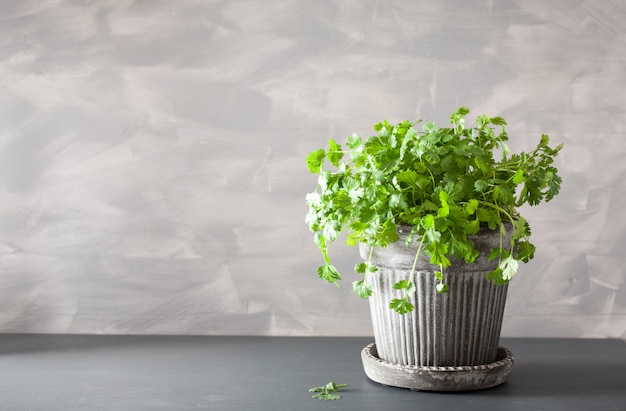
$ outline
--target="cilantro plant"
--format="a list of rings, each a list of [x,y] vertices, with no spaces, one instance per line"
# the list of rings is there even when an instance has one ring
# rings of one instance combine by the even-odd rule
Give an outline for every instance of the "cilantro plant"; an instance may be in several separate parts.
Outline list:
[[[437,292],[446,292],[445,271],[453,258],[472,263],[479,254],[470,238],[482,229],[499,230],[500,246],[490,251],[489,259],[498,259],[498,267],[486,276],[497,285],[507,284],[516,272],[520,262],[527,262],[534,257],[535,246],[530,242],[531,230],[529,223],[518,211],[519,207],[526,204],[533,206],[550,200],[560,191],[561,179],[553,163],[562,146],[550,147],[549,135],[543,134],[533,151],[513,154],[507,145],[506,121],[502,118],[478,115],[475,127],[465,127],[465,117],[470,110],[462,106],[450,116],[450,127],[438,127],[434,122],[426,122],[418,132],[417,123],[406,121],[393,125],[386,120],[374,125],[377,134],[364,140],[355,133],[348,137],[344,147],[331,138],[326,149],[311,151],[306,160],[310,172],[318,175],[318,187],[305,198],[308,208],[306,221],[322,254],[324,262],[317,271],[320,278],[337,285],[342,277],[329,258],[329,246],[345,231],[347,244],[353,246],[361,242],[382,248],[398,240],[398,226],[411,227],[406,246],[414,242],[418,244],[415,262],[422,251],[430,257],[430,263],[436,265]],[[404,298],[394,299],[389,307],[402,314],[415,309],[408,297],[415,289],[412,272],[410,278],[396,283],[393,288],[404,291]],[[373,293],[364,275],[368,272],[376,272],[377,268],[369,260],[355,265],[355,270],[362,278],[353,282],[353,290],[365,299]],[[511,244],[503,244],[507,230],[512,230]]]

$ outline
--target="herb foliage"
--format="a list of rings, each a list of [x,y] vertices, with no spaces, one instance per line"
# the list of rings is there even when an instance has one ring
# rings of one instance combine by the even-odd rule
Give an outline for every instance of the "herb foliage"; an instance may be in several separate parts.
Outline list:
[[[318,387],[310,388],[308,392],[315,393],[312,397],[320,400],[329,401],[341,399],[341,395],[335,394],[339,389],[347,386],[347,384],[337,384],[331,381],[323,387]]]
[[[426,122],[419,132],[415,127],[420,121],[413,123],[406,121],[392,125],[386,120],[374,125],[377,134],[364,140],[356,134],[347,137],[344,147],[331,138],[326,148],[311,152],[306,159],[310,172],[318,175],[318,187],[305,198],[308,209],[306,220],[325,262],[316,270],[320,278],[337,285],[342,277],[329,258],[329,246],[345,231],[347,235],[347,244],[353,246],[360,242],[383,247],[398,240],[398,225],[407,225],[412,228],[406,246],[415,240],[419,245],[415,260],[422,250],[430,257],[430,263],[436,265],[437,291],[447,292],[444,274],[452,258],[473,262],[479,254],[468,237],[477,233],[483,227],[500,231],[501,246],[490,251],[489,259],[498,259],[498,267],[486,276],[497,285],[507,284],[517,271],[519,262],[527,262],[534,257],[535,247],[530,241],[531,231],[529,223],[517,210],[524,204],[534,206],[557,195],[562,181],[553,163],[563,144],[551,149],[549,135],[543,134],[535,149],[529,152],[512,153],[507,144],[506,122],[503,118],[478,115],[475,127],[465,128],[465,117],[470,110],[462,106],[450,116],[450,127],[439,127],[433,122]],[[412,272],[410,279],[397,282],[393,287],[404,292],[404,298],[393,300],[389,307],[402,314],[412,311],[414,307],[408,297],[415,289]],[[364,274],[378,270],[369,260],[356,265],[355,272],[363,277],[353,283],[353,290],[364,299],[373,294]],[[513,231],[510,244],[502,244],[507,227],[508,222]]]

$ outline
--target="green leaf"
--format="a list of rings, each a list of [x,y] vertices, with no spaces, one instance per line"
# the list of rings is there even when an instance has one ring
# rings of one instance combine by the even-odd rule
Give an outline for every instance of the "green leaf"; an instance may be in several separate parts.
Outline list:
[[[316,398],[317,399],[326,401],[337,400],[341,399],[341,395],[326,392],[322,392],[312,396],[312,398]]]
[[[358,245],[360,240],[360,233],[358,233],[350,232],[346,238],[346,244],[353,247]]]
[[[444,293],[449,291],[449,287],[447,284],[439,283],[436,286],[436,291],[440,293]]]
[[[371,285],[364,279],[361,280],[353,282],[353,291],[360,297],[364,299],[368,298],[372,295],[373,291]]]
[[[402,289],[406,290],[406,293],[411,293],[415,292],[415,285],[412,281],[406,280],[402,280],[393,284],[393,288],[397,290],[402,290]]]
[[[404,209],[408,208],[408,206],[401,192],[393,192],[389,197],[389,206],[392,208],[397,208]]]
[[[363,197],[364,193],[364,188],[355,186],[348,189],[348,194],[352,202],[356,202]]]
[[[555,174],[551,174],[549,179],[548,182],[548,191],[545,198],[547,202],[548,201],[549,201],[559,193],[562,181],[561,177]]]
[[[464,226],[464,231],[466,235],[475,235],[479,232],[480,228],[480,221],[477,219],[473,220],[468,220],[466,224]]]
[[[425,249],[427,253],[431,256],[430,263],[436,265],[445,267],[449,267],[451,263],[449,259],[446,256],[448,249],[447,244],[437,241],[431,243],[427,245]]]
[[[425,123],[424,123],[422,127],[423,131],[427,133],[432,133],[436,131],[438,129],[435,123],[435,122],[430,121]]]
[[[481,156],[477,156],[474,158],[474,162],[477,168],[481,170],[481,171],[485,173],[489,173],[491,170],[493,161],[487,158]]]
[[[495,270],[491,271],[486,274],[486,278],[491,281],[495,283],[501,278],[501,274],[502,270],[498,266]]]
[[[332,392],[337,392],[339,389],[347,386],[347,384],[336,384],[331,381],[323,387],[318,387],[310,388],[308,392],[314,392],[318,394],[312,396],[312,398],[316,398],[316,399],[328,401],[329,400],[337,400],[341,398],[341,395],[335,394]]]
[[[364,262],[362,262],[355,265],[354,270],[356,273],[363,274],[365,273],[367,269],[367,264]]]
[[[399,290],[407,288],[408,286],[409,281],[407,280],[402,280],[397,282],[392,286],[392,287],[397,290]]]
[[[476,211],[476,216],[479,221],[490,223],[488,222],[493,222],[496,220],[493,211],[483,208],[478,208]]]
[[[422,220],[422,224],[425,229],[429,229],[434,227],[434,216],[431,214],[427,214]]]
[[[517,253],[516,258],[521,261],[525,263],[529,262],[534,256],[535,250],[535,246],[531,243],[527,241],[520,241],[517,245]]]
[[[480,254],[481,253],[477,250],[470,250],[465,254],[464,258],[465,262],[469,264],[473,263]]]
[[[307,157],[306,161],[308,168],[311,173],[320,173],[322,164],[326,155],[324,149],[320,149],[310,153]]]
[[[501,277],[504,281],[509,282],[516,273],[518,269],[518,261],[511,255],[509,255],[500,262],[499,267],[502,271],[501,273]]]
[[[390,302],[389,307],[398,313],[402,315],[406,314],[414,310],[414,305],[409,302],[406,298],[402,298],[404,299],[394,299]]]
[[[381,246],[385,246],[394,242],[398,240],[398,235],[396,227],[394,224],[386,224],[383,228],[383,230],[378,233],[378,239],[381,245]]]
[[[360,137],[355,133],[354,133],[348,137],[346,143],[347,147],[354,150],[359,148],[362,147],[362,142],[361,137]]]
[[[497,116],[492,118],[491,119],[491,123],[495,125],[507,125],[507,123],[504,118]]]
[[[449,196],[445,191],[441,191],[439,194],[439,198],[441,203],[441,207],[438,210],[438,216],[442,217],[446,217],[450,214],[450,209],[448,203]]]
[[[493,189],[493,197],[498,204],[507,204],[513,202],[513,194],[509,188],[505,186],[495,186]]]
[[[341,280],[342,278],[336,267],[330,264],[326,264],[318,267],[318,276],[322,279],[332,284],[338,285],[337,281]]]
[[[400,183],[405,183],[411,186],[413,186],[417,185],[418,178],[418,174],[416,171],[412,170],[404,170],[396,174],[396,180]]]
[[[451,124],[456,125],[461,124],[463,123],[463,119],[465,115],[469,114],[470,110],[466,107],[461,107],[450,116]]]
[[[501,256],[501,251],[503,251],[499,248],[492,248],[489,253],[488,256],[488,260],[490,260],[490,261]]]
[[[332,137],[329,141],[329,148],[327,156],[330,163],[336,167],[338,167],[340,161],[343,157],[343,152],[341,147]]]
[[[473,215],[478,207],[479,207],[479,203],[478,200],[474,199],[470,199],[465,205],[465,210],[469,215]]]
[[[527,221],[524,217],[521,216],[520,215],[514,223],[514,229],[513,238],[521,238],[525,237],[530,236],[530,227]]]
[[[478,128],[482,128],[486,126],[491,123],[491,119],[492,120],[490,116],[484,114],[477,116],[476,123],[476,124]]]
[[[521,184],[524,180],[524,172],[522,169],[518,169],[515,173],[514,178],[513,176],[513,181],[516,185]]]
[[[489,185],[485,180],[479,179],[474,182],[474,187],[477,192],[481,192],[486,191],[489,187]]]

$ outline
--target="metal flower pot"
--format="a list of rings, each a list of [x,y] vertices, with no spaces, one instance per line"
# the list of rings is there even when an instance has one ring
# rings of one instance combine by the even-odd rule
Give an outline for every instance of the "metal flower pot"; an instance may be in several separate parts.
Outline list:
[[[508,285],[498,286],[485,278],[486,274],[497,267],[498,260],[490,261],[486,257],[491,249],[500,245],[499,231],[483,230],[471,238],[480,254],[475,263],[467,264],[463,261],[452,261],[452,265],[445,269],[445,280],[449,287],[448,293],[437,293],[434,272],[440,268],[429,263],[429,257],[424,254],[418,257],[414,279],[416,290],[411,298],[416,310],[402,316],[388,307],[392,299],[402,297],[401,291],[393,289],[392,284],[409,278],[417,249],[416,241],[409,248],[404,244],[409,228],[400,228],[400,240],[384,248],[377,247],[373,250],[371,262],[379,268],[377,272],[368,274],[367,280],[372,285],[373,294],[369,299],[375,342],[375,353],[382,362],[403,367],[420,367],[431,370],[441,367],[441,372],[453,371],[455,366],[471,373],[473,367],[482,367],[502,360],[499,342]],[[361,243],[360,248],[361,258],[366,259],[370,254],[370,246]],[[378,381],[390,385],[403,386],[410,388],[423,389],[420,385],[394,384],[393,378],[389,381]],[[485,383],[480,381],[476,384],[465,385],[458,390],[484,388]],[[511,230],[509,229],[503,244],[509,244]],[[510,354],[510,364],[504,372],[508,375],[513,358]],[[450,377],[445,390],[455,390],[454,385],[449,387]],[[504,381],[501,374],[498,381],[496,385]],[[428,389],[440,390],[436,386]]]

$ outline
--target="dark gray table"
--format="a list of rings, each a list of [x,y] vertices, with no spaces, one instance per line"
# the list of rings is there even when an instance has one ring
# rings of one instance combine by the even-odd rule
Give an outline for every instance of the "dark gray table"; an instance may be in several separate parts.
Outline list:
[[[372,338],[218,337],[162,336],[0,335],[0,410],[116,410],[393,410],[525,410],[591,410],[595,411],[626,410],[626,344],[620,340],[546,339],[504,339],[501,343],[516,354],[516,363],[506,384],[488,390],[460,393],[429,393],[382,386],[367,379],[362,370],[359,352]],[[311,398],[308,388],[332,381],[349,384],[339,401],[325,402]]]

